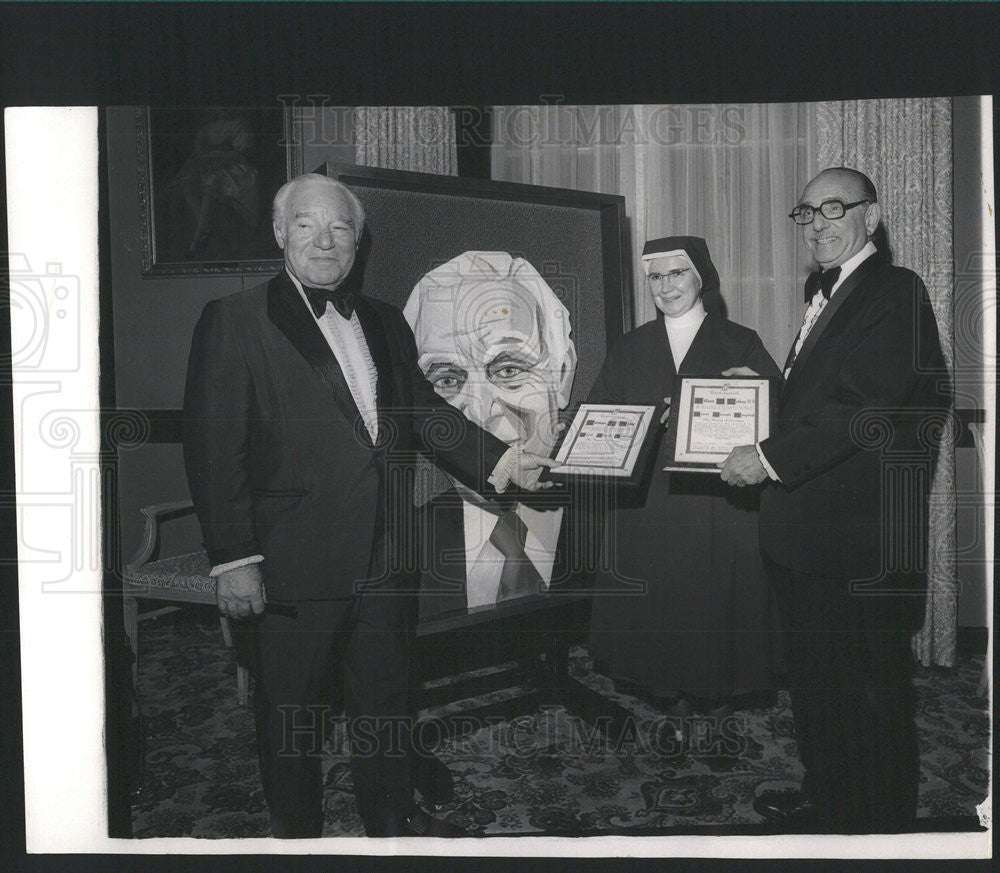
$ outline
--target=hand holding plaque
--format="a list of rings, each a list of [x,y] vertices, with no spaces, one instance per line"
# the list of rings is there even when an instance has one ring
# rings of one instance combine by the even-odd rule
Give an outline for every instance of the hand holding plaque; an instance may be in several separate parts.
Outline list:
[[[720,473],[718,464],[725,461],[735,447],[755,444],[769,435],[769,380],[753,376],[731,376],[722,378],[702,377],[680,377],[676,379],[667,438],[669,464],[663,469],[674,471]]]

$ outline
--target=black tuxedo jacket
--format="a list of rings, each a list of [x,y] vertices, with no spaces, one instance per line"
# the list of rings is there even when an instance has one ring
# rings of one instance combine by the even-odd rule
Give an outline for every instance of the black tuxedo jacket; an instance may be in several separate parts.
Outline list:
[[[486,481],[507,446],[476,427],[442,400],[419,372],[413,337],[399,309],[373,299],[359,296],[356,308],[377,372],[378,436],[371,440],[339,366],[321,330],[285,271],[264,285],[208,303],[195,329],[189,362],[184,409],[184,451],[190,489],[213,565],[261,553],[266,591],[271,600],[310,600],[350,596],[362,582],[390,579],[402,564],[396,553],[403,528],[412,523],[412,468],[417,450],[430,453],[438,464],[479,492],[488,488]]]
[[[936,323],[924,284],[913,272],[888,264],[877,253],[860,264],[831,298],[806,340],[781,391],[775,435],[761,443],[764,454],[782,481],[766,488],[761,500],[760,528],[762,546],[767,555],[785,567],[804,573],[877,581],[887,589],[901,584],[919,593],[927,583],[922,554],[927,542],[927,499],[936,449],[934,437],[949,404],[948,376],[940,348]]]

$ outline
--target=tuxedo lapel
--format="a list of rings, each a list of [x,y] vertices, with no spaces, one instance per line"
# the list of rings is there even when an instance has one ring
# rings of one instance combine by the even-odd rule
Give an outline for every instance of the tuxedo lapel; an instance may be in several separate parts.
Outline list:
[[[361,417],[340,366],[319,326],[286,273],[282,271],[268,286],[267,310],[269,319],[303,357],[323,384],[331,391],[337,405],[348,420],[356,424]],[[366,428],[360,427],[358,433],[367,433]]]
[[[798,355],[794,357],[794,362],[787,381],[791,382],[809,356],[816,344],[821,338],[829,323],[855,290],[875,271],[879,255],[875,254],[863,261],[845,280],[829,300],[804,341]]]

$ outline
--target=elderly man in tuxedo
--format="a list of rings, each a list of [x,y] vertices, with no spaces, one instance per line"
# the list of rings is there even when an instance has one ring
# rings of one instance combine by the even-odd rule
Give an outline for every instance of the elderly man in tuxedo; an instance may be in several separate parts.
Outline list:
[[[755,805],[759,813],[790,828],[855,832],[889,832],[912,828],[916,815],[919,766],[911,672],[910,635],[920,627],[925,606],[928,487],[935,457],[932,435],[947,413],[949,387],[935,321],[924,284],[914,272],[892,265],[874,184],[858,170],[833,167],[809,181],[791,215],[818,267],[805,287],[809,304],[801,329],[786,362],[776,429],[757,445],[736,447],[721,467],[723,481],[743,486],[771,479],[761,498],[760,537],[783,617],[796,736],[805,774],[800,790],[762,793]],[[892,458],[909,458],[912,475],[885,476]]]
[[[468,418],[506,444],[548,457],[557,439],[559,411],[568,404],[577,363],[568,310],[529,261],[504,252],[468,251],[426,273],[411,293],[403,313],[414,332],[419,366],[438,394]],[[547,591],[551,583],[565,577],[564,506],[549,504],[486,500],[451,477],[426,466],[419,468],[415,498],[419,508],[418,524],[423,528],[421,617],[455,609],[481,607]]]
[[[350,189],[324,176],[309,173],[284,185],[274,198],[273,232],[284,257],[284,270],[270,282],[207,304],[194,332],[186,386],[184,450],[190,488],[213,568],[220,611],[236,619],[256,615],[257,670],[254,703],[261,771],[274,837],[319,837],[323,821],[320,763],[331,673],[342,667],[356,803],[368,836],[461,835],[459,829],[431,818],[414,804],[408,757],[408,591],[414,587],[398,554],[412,497],[403,487],[416,450],[430,453],[438,464],[475,491],[497,493],[511,484],[536,489],[543,459],[510,447],[467,421],[435,393],[418,368],[412,334],[398,309],[359,293],[355,257],[364,222],[363,206]],[[447,444],[434,445],[434,435],[448,434]]]

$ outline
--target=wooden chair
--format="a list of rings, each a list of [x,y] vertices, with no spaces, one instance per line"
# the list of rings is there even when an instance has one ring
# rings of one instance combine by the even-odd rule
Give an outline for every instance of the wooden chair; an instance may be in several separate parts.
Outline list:
[[[134,557],[126,566],[123,576],[123,607],[125,628],[133,654],[133,687],[137,687],[138,669],[138,598],[167,601],[177,603],[195,603],[215,605],[215,584],[209,573],[211,569],[205,551],[199,551],[168,557],[159,557],[161,525],[166,522],[193,514],[193,507],[190,499],[157,504],[141,508],[145,523],[143,543]],[[249,671],[245,665],[237,663],[237,691],[239,704],[246,705],[249,691]],[[220,615],[220,623],[226,647],[233,648],[233,640],[228,618]]]

